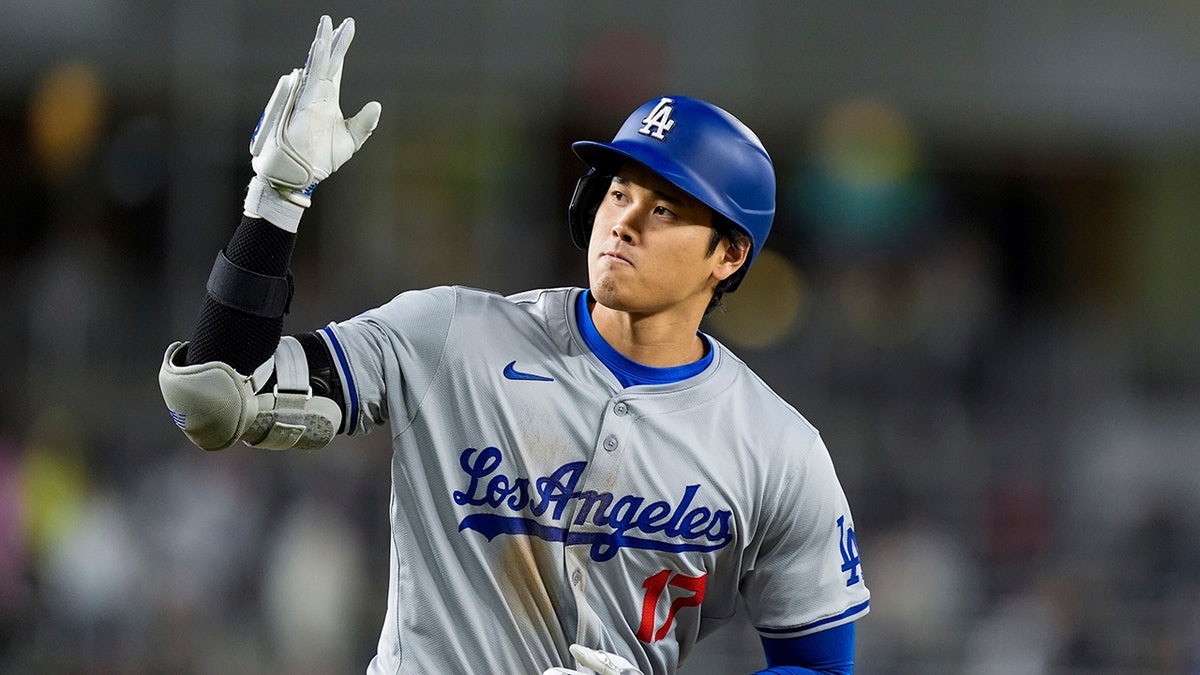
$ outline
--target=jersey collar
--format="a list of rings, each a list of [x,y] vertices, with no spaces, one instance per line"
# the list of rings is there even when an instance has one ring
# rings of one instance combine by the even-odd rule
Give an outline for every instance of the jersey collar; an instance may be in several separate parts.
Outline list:
[[[702,331],[696,331],[705,344],[705,355],[693,363],[670,367],[653,367],[642,364],[625,357],[605,341],[596,328],[588,308],[590,290],[586,289],[576,297],[576,319],[583,339],[586,345],[592,352],[616,377],[623,387],[658,384],[671,384],[685,380],[705,370],[712,362],[714,350],[710,340]]]

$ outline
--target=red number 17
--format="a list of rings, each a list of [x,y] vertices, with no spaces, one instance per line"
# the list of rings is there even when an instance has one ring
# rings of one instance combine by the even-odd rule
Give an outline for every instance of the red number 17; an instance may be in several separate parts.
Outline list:
[[[676,613],[680,608],[700,605],[703,600],[705,592],[706,575],[695,577],[679,574],[673,574],[667,569],[646,578],[642,586],[647,590],[643,600],[642,619],[637,634],[638,639],[644,642],[651,642],[663,639],[669,631]],[[671,604],[664,624],[655,633],[654,624],[656,609],[660,598],[669,585],[670,586],[693,592],[689,595],[677,597]]]

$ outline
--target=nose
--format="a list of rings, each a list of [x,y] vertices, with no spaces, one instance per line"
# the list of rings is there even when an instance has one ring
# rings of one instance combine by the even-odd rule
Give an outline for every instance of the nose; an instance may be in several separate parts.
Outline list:
[[[615,223],[612,229],[613,235],[626,243],[633,243],[634,239],[631,230],[625,226],[623,220]]]
[[[620,214],[613,222],[611,229],[612,235],[622,240],[623,242],[632,244],[636,242],[637,237],[640,232],[642,215],[639,208],[635,206],[631,206],[621,210]]]

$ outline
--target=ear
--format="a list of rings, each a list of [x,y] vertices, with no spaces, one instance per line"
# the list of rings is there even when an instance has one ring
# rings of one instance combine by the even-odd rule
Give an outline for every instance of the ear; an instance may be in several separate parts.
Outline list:
[[[746,263],[750,249],[750,243],[748,239],[741,238],[723,237],[713,254],[716,258],[716,265],[712,275],[718,284],[735,273]]]

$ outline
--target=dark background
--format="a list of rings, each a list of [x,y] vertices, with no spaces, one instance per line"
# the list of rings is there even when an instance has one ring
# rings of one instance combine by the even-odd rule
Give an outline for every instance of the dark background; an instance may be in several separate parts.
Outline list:
[[[1200,5],[1193,1],[644,2],[159,2],[6,0],[0,23],[0,200],[6,220],[0,231],[0,374],[0,671],[75,673],[361,672],[375,647],[386,593],[389,441],[384,434],[343,440],[317,453],[263,453],[241,447],[210,456],[188,445],[164,410],[155,379],[165,345],[190,335],[211,261],[236,224],[249,171],[247,139],[278,76],[301,64],[320,13],[357,17],[359,34],[347,60],[342,102],[348,116],[370,98],[383,102],[380,127],[359,155],[316,192],[294,262],[298,290],[287,330],[308,330],[379,304],[403,289],[453,282],[511,292],[534,286],[584,283],[583,257],[569,245],[564,208],[581,166],[567,150],[571,139],[610,137],[629,110],[665,92],[698,96],[721,104],[756,130],[775,159],[780,182],[776,228],[747,282],[708,326],[822,431],[854,509],[873,611],[859,625],[858,673],[1200,673],[1200,302]],[[755,632],[741,621],[703,642],[683,673],[746,673],[762,664]]]

